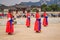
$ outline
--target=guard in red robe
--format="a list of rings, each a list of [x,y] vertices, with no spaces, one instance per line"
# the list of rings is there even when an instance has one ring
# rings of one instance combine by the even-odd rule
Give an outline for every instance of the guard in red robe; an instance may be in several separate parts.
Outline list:
[[[29,27],[30,27],[30,10],[28,10],[26,16],[26,26]]]
[[[34,27],[34,31],[39,32],[37,33],[41,32],[41,20],[39,12],[39,10],[37,10],[36,13],[36,19]]]
[[[12,20],[13,16],[11,13],[11,11],[10,9],[7,15],[8,20],[6,26],[6,31],[9,35],[13,34],[14,30],[13,18]]]
[[[44,16],[43,21],[43,25],[46,27],[48,24],[48,17],[46,13],[46,10],[43,15]]]

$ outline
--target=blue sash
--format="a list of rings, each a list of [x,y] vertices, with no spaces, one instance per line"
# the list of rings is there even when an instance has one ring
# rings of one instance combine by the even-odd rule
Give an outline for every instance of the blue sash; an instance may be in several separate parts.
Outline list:
[[[38,29],[41,30],[41,19],[37,20],[39,21],[39,25]]]
[[[27,17],[29,20],[30,22],[30,17]]]
[[[37,19],[38,23],[38,28],[40,32],[41,29],[41,19]]]
[[[48,16],[44,17],[46,18],[46,23],[48,23]]]
[[[11,18],[10,23],[10,28],[12,28],[12,24],[13,20]]]

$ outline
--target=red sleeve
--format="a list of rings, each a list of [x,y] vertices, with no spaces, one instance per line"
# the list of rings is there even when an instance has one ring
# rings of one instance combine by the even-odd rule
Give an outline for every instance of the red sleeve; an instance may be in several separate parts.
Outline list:
[[[47,14],[44,12],[43,16],[45,17]]]
[[[12,16],[9,12],[7,15],[8,18],[11,18]]]
[[[28,12],[26,15],[27,17],[31,15],[29,14]]]
[[[36,13],[36,18],[40,18],[40,17],[39,13]]]

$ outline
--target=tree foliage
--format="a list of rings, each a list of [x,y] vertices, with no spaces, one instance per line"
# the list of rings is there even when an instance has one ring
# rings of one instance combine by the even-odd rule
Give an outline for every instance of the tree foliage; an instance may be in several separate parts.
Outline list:
[[[44,10],[47,11],[60,11],[60,7],[56,4],[54,4],[47,6],[46,4],[42,4],[44,5],[41,5],[41,10],[44,11]]]

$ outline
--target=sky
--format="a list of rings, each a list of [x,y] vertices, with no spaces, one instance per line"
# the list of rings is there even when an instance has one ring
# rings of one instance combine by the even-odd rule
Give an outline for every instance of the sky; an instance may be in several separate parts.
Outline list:
[[[40,0],[32,0],[34,1],[30,0],[0,0],[0,4],[3,4],[8,6],[11,5],[18,4],[22,2],[27,2],[31,1],[34,2],[38,2]]]

